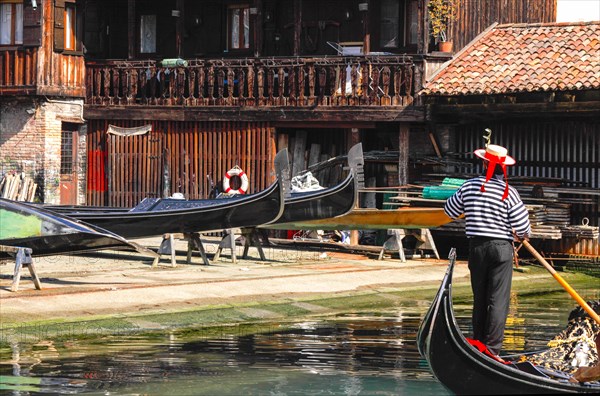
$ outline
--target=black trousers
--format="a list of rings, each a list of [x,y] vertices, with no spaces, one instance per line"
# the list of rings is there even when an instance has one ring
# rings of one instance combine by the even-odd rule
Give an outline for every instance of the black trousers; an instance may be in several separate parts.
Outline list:
[[[491,352],[498,354],[501,350],[504,337],[504,331],[509,307],[511,286],[514,249],[511,241],[499,239],[483,238],[470,238],[470,248],[468,265],[471,275],[471,284],[474,297],[472,320],[473,332],[473,338],[485,344]]]

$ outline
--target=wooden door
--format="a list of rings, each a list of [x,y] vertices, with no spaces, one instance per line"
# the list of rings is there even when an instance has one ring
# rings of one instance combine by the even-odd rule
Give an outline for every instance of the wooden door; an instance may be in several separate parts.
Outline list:
[[[60,204],[69,205],[73,205],[77,204],[78,190],[78,169],[79,165],[78,158],[78,145],[79,141],[78,128],[78,124],[68,123],[62,123],[61,138],[61,152],[60,175]]]

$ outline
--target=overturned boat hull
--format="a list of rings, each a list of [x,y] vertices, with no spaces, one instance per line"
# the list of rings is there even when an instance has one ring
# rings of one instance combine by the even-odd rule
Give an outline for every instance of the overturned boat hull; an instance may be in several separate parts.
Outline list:
[[[22,203],[4,199],[0,199],[0,245],[18,247],[31,248],[33,256],[44,256],[71,253],[76,253],[101,250],[105,249],[130,250],[137,251],[148,256],[157,256],[154,252],[129,242],[120,236],[94,226],[62,216],[53,212]],[[0,252],[0,258],[9,258],[8,252]]]

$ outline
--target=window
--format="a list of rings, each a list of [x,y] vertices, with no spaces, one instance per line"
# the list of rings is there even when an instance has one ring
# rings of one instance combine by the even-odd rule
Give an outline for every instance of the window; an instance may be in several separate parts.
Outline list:
[[[248,5],[236,5],[234,6],[230,6],[228,10],[228,29],[229,35],[228,39],[229,49],[232,50],[246,49],[250,48],[250,9]]]
[[[383,0],[381,4],[381,15],[380,46],[383,48],[396,48],[400,46],[399,27],[399,17],[400,5],[398,1],[390,0]]]
[[[140,26],[140,53],[156,53],[156,15],[141,15]]]
[[[409,0],[406,5],[406,43],[404,43],[408,46],[417,45],[418,37],[418,5],[417,0]]]
[[[380,41],[379,43],[381,48],[397,48],[417,45],[418,31],[418,0],[406,0],[402,1],[394,0],[382,0],[380,12]]]
[[[73,3],[66,3],[64,13],[64,50],[76,50],[76,34],[77,30],[76,21],[77,23],[75,4]]]
[[[23,44],[23,5],[22,1],[14,1],[0,0],[0,45],[16,45]]]
[[[69,174],[73,173],[73,159],[75,151],[74,149],[73,140],[74,132],[65,128],[66,130],[61,131],[61,161],[60,170],[61,174]]]
[[[83,52],[82,37],[82,7],[77,8],[77,0],[54,0],[54,50],[59,51]]]

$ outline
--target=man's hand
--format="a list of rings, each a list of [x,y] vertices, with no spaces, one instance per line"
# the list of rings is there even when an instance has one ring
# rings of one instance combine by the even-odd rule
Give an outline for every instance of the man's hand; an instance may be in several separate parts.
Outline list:
[[[572,378],[569,379],[570,382],[588,382],[598,380],[600,379],[600,364],[595,366],[589,367],[581,367],[574,373]]]
[[[520,236],[515,233],[517,232],[513,230],[513,237],[516,242],[520,242],[525,241],[523,240],[529,241],[529,236],[528,234],[524,234],[521,236]]]

